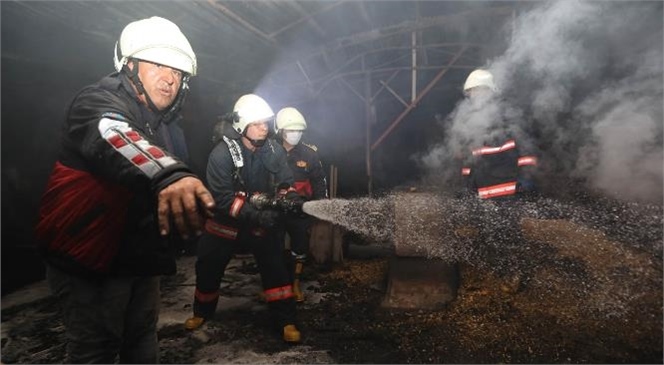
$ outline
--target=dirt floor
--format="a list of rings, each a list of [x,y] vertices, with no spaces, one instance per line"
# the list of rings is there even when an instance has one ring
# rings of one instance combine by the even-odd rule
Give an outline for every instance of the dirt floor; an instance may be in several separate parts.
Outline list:
[[[543,266],[529,281],[515,283],[510,279],[500,278],[488,271],[464,264],[459,265],[460,285],[455,300],[434,310],[397,310],[380,307],[386,291],[386,278],[390,259],[385,250],[365,250],[363,255],[354,255],[352,245],[347,260],[327,266],[308,265],[305,272],[306,302],[299,305],[298,317],[304,338],[300,345],[290,346],[283,343],[271,327],[266,307],[257,297],[260,279],[251,257],[239,257],[233,260],[224,279],[216,318],[194,332],[186,331],[181,324],[191,313],[191,302],[194,289],[193,256],[182,256],[179,261],[179,274],[163,279],[163,303],[159,332],[162,363],[570,363],[662,363],[662,260],[647,253],[612,249],[616,244],[601,235],[559,221],[543,222],[524,222],[524,230],[536,235],[542,228],[555,233],[548,244],[556,247],[556,255],[563,256],[587,274],[580,276],[566,275],[564,268]],[[55,303],[40,282],[32,291],[24,290],[2,299],[2,363],[60,363],[65,362],[64,331]],[[582,245],[565,246],[560,242],[571,242],[580,235],[595,248],[590,252],[580,252]],[[630,286],[633,278],[638,280],[636,287]]]

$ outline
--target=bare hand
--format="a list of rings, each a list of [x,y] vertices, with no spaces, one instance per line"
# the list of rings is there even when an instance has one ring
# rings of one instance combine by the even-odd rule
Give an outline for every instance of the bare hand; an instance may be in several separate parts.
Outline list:
[[[164,236],[168,234],[170,230],[169,219],[172,216],[178,230],[183,238],[187,239],[192,232],[200,236],[206,218],[213,216],[212,210],[215,204],[211,194],[199,179],[191,176],[177,180],[160,191],[158,197],[158,222],[161,235]],[[198,204],[199,200],[202,204]]]

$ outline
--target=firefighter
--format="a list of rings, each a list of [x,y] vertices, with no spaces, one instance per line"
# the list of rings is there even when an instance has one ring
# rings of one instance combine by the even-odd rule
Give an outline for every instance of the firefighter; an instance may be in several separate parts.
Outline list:
[[[205,218],[196,204],[212,209],[214,202],[211,194],[185,163],[187,152],[183,134],[177,123],[190,78],[196,74],[196,57],[188,41],[175,24],[164,18],[154,17],[133,22],[125,27],[116,45],[115,64],[116,72],[85,88],[75,97],[68,110],[64,125],[60,155],[51,174],[41,202],[36,237],[47,262],[47,282],[59,301],[67,334],[67,363],[158,363],[157,326],[160,298],[160,275],[173,275],[176,269],[173,228],[168,224],[171,218],[183,237],[203,229]]]
[[[513,134],[521,134],[515,126],[509,126],[499,125],[503,130],[485,139],[482,146],[474,146],[469,165],[463,167],[461,173],[465,178],[467,187],[482,199],[491,199],[513,197],[522,193],[531,192],[535,189],[534,182],[534,172],[538,162],[537,157],[533,154],[525,152],[520,139],[517,144],[517,137],[525,138]],[[464,92],[469,99],[477,98],[490,97],[497,89],[494,82],[493,75],[488,71],[480,69],[471,72],[464,85]]]
[[[275,130],[287,153],[289,167],[293,173],[297,192],[307,200],[315,200],[328,198],[327,186],[325,173],[318,155],[316,146],[300,142],[302,136],[307,127],[306,121],[302,114],[295,108],[287,107],[280,110],[276,117]],[[299,216],[287,216],[286,221],[286,231],[290,238],[290,252],[286,252],[286,258],[292,277],[294,294],[297,302],[304,302],[304,295],[300,282],[300,277],[308,255],[312,217],[305,215]]]
[[[250,197],[256,194],[272,194],[285,195],[287,199],[300,200],[299,196],[292,187],[294,177],[287,164],[285,151],[275,140],[268,138],[269,126],[275,115],[265,99],[253,94],[248,94],[238,98],[231,115],[226,117],[215,128],[215,138],[216,144],[209,157],[207,169],[207,182],[217,204],[214,218],[207,221],[204,232],[198,243],[196,267],[196,285],[192,317],[186,320],[184,327],[192,331],[214,316],[219,296],[219,287],[226,267],[236,251],[246,249],[252,252],[260,272],[265,297],[276,324],[286,342],[295,343],[300,341],[301,335],[296,326],[295,320],[296,310],[292,287],[281,253],[278,230],[283,221],[280,211],[269,209],[261,210],[251,204]]]
[[[482,222],[479,228],[480,239],[485,250],[483,261],[487,261],[497,273],[512,276],[512,285],[505,290],[516,290],[521,285],[518,270],[522,269],[523,263],[517,262],[521,256],[523,244],[520,226],[520,212],[519,203],[524,196],[531,196],[536,192],[535,176],[538,160],[527,137],[512,121],[496,120],[490,134],[484,138],[482,145],[472,147],[467,159],[467,164],[460,170],[468,192],[485,203],[476,204],[473,208]],[[464,85],[464,92],[471,102],[479,101],[478,105],[497,97],[497,88],[492,74],[488,70],[478,69],[470,73]]]

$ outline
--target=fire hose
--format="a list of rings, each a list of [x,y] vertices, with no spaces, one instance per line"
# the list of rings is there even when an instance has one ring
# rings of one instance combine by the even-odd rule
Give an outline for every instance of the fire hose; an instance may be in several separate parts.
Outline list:
[[[255,194],[250,197],[249,202],[255,207],[260,210],[269,209],[277,210],[289,215],[300,215],[304,214],[302,208],[304,204],[304,199],[288,199],[284,196],[273,197],[263,193]]]

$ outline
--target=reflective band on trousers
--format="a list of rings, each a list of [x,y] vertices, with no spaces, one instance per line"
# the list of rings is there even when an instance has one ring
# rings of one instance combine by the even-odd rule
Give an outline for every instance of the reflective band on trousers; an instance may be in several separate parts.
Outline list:
[[[267,303],[268,302],[287,299],[293,297],[292,285],[286,285],[286,286],[269,289],[265,290],[264,292]]]
[[[508,183],[500,184],[486,187],[478,188],[478,191],[480,198],[484,199],[502,196],[512,195],[516,193],[516,182],[510,182]]]
[[[216,222],[211,219],[207,219],[205,225],[205,229],[208,233],[212,234],[228,239],[235,240],[238,234],[238,229],[229,226],[225,226]]]
[[[206,293],[199,291],[199,289],[195,289],[195,299],[202,303],[207,303],[212,302],[218,299],[219,295],[219,291],[217,290],[216,290],[212,292]]]
[[[466,176],[471,174],[471,168],[464,167],[461,171],[462,171],[462,175]]]
[[[518,162],[518,166],[524,166],[529,165],[536,166],[538,162],[536,157],[534,156],[522,156],[524,157],[519,157]]]

